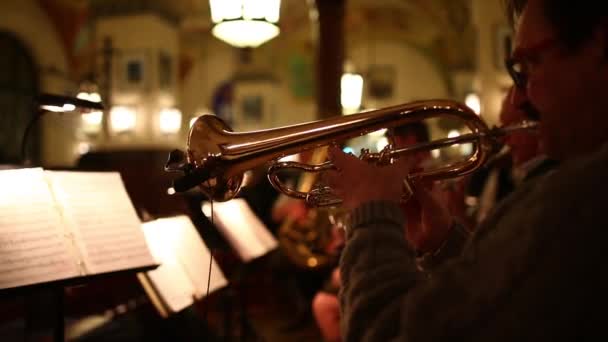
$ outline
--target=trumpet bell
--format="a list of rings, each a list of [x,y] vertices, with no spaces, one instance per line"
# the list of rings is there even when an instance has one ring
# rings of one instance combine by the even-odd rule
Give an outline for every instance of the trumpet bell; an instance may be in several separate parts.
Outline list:
[[[197,183],[199,188],[206,196],[215,201],[223,202],[234,198],[238,193],[241,187],[245,173],[228,174],[225,167],[226,161],[217,158],[223,154],[222,146],[229,142],[225,132],[232,132],[231,128],[226,122],[214,115],[207,114],[197,118],[191,128],[188,139],[187,162],[196,169],[209,168],[213,165],[217,165],[203,182]]]

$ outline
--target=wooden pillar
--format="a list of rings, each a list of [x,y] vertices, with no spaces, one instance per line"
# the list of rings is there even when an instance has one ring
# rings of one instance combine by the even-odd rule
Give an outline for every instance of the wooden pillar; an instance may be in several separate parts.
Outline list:
[[[316,96],[317,118],[322,119],[331,117],[341,115],[342,111],[340,100],[340,82],[343,71],[343,66],[345,51],[344,27],[345,5],[346,0],[315,0],[318,16],[317,28],[316,61]]]

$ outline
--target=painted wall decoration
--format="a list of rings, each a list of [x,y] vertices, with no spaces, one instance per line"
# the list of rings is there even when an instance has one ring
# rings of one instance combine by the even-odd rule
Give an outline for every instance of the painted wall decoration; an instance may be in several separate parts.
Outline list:
[[[300,53],[294,54],[288,57],[289,85],[291,92],[296,98],[305,99],[311,98],[314,94],[314,74],[312,57]]]

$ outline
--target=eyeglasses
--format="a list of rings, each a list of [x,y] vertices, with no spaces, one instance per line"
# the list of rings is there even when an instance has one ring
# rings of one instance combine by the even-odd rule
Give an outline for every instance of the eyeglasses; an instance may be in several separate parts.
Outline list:
[[[541,41],[535,45],[530,47],[515,50],[511,57],[507,58],[505,61],[505,66],[516,87],[523,90],[526,87],[530,71],[539,64],[542,55],[548,51],[559,46],[559,42],[553,38],[548,38]]]
[[[510,57],[505,60],[505,67],[515,86],[520,89],[525,89],[527,82],[528,77],[526,72],[524,71],[523,64],[512,57]]]

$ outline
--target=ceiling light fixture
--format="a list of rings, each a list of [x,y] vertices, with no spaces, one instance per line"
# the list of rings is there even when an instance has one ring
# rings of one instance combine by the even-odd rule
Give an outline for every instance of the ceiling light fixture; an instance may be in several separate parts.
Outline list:
[[[217,38],[227,43],[236,47],[243,48],[248,47],[255,48],[276,37],[280,31],[278,24],[280,12],[280,0],[210,0],[211,15],[214,25],[212,29],[212,34]]]

